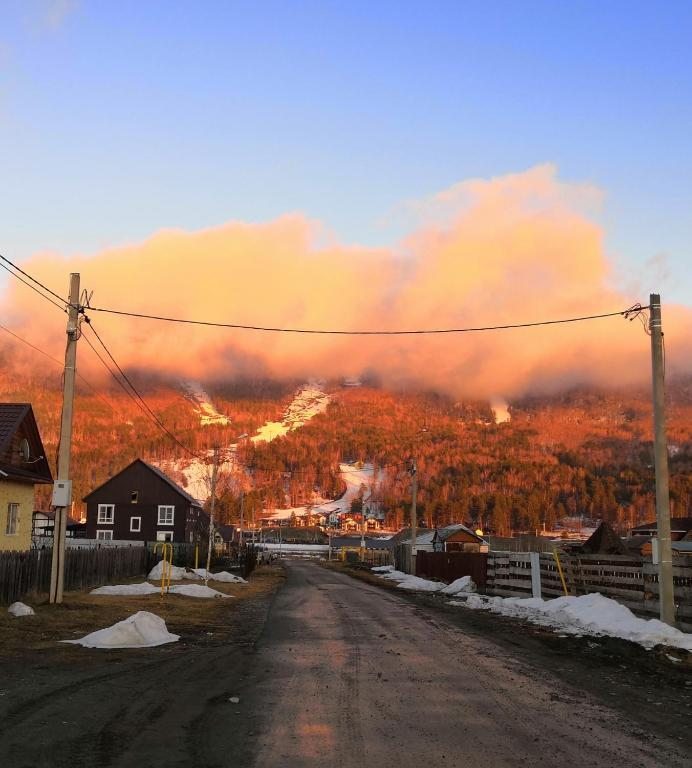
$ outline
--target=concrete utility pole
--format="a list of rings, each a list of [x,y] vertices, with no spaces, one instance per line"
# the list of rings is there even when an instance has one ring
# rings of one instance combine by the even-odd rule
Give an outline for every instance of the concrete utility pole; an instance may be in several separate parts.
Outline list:
[[[415,458],[413,458],[410,472],[412,476],[412,493],[411,516],[410,522],[411,526],[411,574],[416,576],[416,562],[417,550],[416,546],[417,528],[417,513],[416,509],[417,503],[417,467]]]
[[[243,527],[244,519],[243,521],[244,513],[244,493],[241,488],[240,495],[240,509],[239,532],[239,548],[243,543]]]
[[[52,504],[55,514],[49,603],[62,603],[63,599],[65,560],[65,545],[67,510],[71,507],[72,499],[70,475],[70,460],[72,436],[73,406],[76,371],[76,363],[77,341],[79,337],[79,317],[80,273],[71,273],[70,278],[68,319],[67,326],[67,343],[65,357],[62,412],[57,470],[57,479],[54,485]]]
[[[649,327],[651,339],[653,396],[654,450],[658,551],[659,555],[659,592],[660,620],[670,625],[675,625],[675,611],[672,560],[668,463],[668,454],[665,419],[664,360],[660,294],[650,294],[650,316]]]
[[[219,447],[215,445],[213,455],[213,462],[211,480],[209,533],[208,540],[208,549],[206,565],[205,580],[205,586],[208,582],[212,550],[214,541],[214,517],[216,497],[216,489],[218,472],[219,458]]]

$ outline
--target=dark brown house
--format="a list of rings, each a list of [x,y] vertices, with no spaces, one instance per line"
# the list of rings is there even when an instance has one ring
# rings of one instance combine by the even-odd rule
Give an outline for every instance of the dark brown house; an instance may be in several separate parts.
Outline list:
[[[194,499],[159,469],[141,460],[137,459],[103,484],[85,496],[83,500],[87,506],[87,538],[102,540],[170,541],[176,543],[193,543],[205,541],[208,535],[209,518],[202,509],[200,502]]]

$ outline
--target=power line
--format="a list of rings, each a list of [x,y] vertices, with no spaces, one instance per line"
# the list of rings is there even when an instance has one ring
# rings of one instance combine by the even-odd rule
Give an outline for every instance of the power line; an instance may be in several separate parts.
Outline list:
[[[3,325],[0,324],[0,329],[4,331],[14,338],[47,358],[63,368],[65,362],[59,360],[43,350],[29,342]],[[108,402],[84,376],[77,372],[78,378],[100,399],[112,410],[116,411],[112,404]]]
[[[35,286],[25,280],[19,275],[14,272],[4,264],[0,263],[0,267],[4,269],[11,275],[28,287],[37,293],[41,297],[55,306],[62,312],[66,311],[65,307],[62,306],[36,288]],[[0,255],[0,258],[5,258]]]
[[[128,317],[201,326],[279,333],[360,336],[428,335],[443,334],[454,334],[513,329],[563,324],[621,316],[627,318],[632,314],[648,308],[636,303],[628,309],[605,313],[559,319],[488,326],[430,329],[382,330],[361,330],[315,329],[250,325],[178,318],[96,307],[88,307],[92,311]]]
[[[192,457],[199,458],[197,454],[186,446],[171,432],[167,428],[146,402],[127,375],[118,363],[94,327],[89,318],[85,315],[85,321],[123,379],[131,389],[131,393],[125,386],[122,381],[118,378],[110,367],[96,351],[93,345],[89,344],[110,373],[124,390],[165,434],[169,437],[180,447]]]
[[[32,276],[1,254],[0,253],[0,258],[8,264],[14,269],[22,274],[45,291],[66,305],[70,302],[64,299],[64,298],[49,288]]]

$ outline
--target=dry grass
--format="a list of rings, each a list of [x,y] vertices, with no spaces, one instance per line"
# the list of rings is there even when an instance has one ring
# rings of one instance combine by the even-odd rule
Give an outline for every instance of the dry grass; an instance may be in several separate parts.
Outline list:
[[[36,616],[13,618],[3,608],[0,613],[0,657],[17,656],[32,652],[71,654],[80,647],[58,643],[59,640],[76,639],[98,629],[110,626],[140,610],[150,611],[164,619],[170,632],[181,635],[181,640],[188,645],[225,642],[237,623],[235,618],[247,603],[269,597],[284,579],[283,571],[279,567],[261,566],[254,571],[246,585],[210,582],[209,586],[232,597],[228,599],[203,599],[171,594],[161,598],[158,594],[143,596],[98,596],[83,592],[67,592],[63,604],[53,606],[45,600],[39,601],[26,600],[36,611]],[[124,581],[124,583],[141,582],[141,577]]]

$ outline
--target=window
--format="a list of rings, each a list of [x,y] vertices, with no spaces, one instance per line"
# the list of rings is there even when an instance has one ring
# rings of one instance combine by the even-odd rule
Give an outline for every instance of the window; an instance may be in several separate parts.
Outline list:
[[[168,542],[173,542],[173,531],[157,531],[157,541]]]
[[[130,517],[130,532],[141,532],[141,517]]]
[[[98,513],[97,524],[113,524],[114,520],[114,504],[98,504]]]
[[[102,541],[109,541],[113,540],[113,530],[96,530],[96,539]]]
[[[134,490],[136,491],[131,491],[131,503],[135,504],[138,503],[138,491]]]
[[[171,505],[158,505],[158,525],[174,525],[174,511],[175,507]]]
[[[19,503],[8,503],[7,516],[6,529],[5,531],[6,535],[17,535],[19,531]]]

